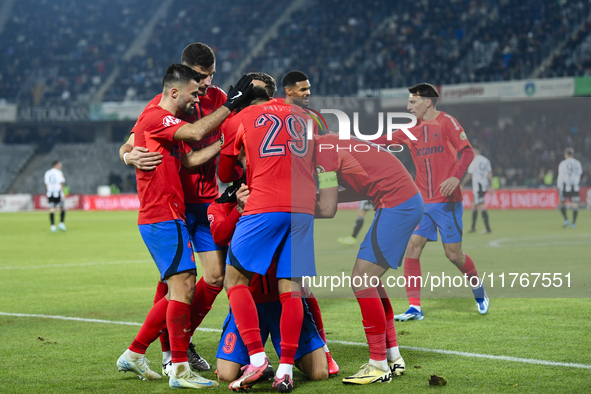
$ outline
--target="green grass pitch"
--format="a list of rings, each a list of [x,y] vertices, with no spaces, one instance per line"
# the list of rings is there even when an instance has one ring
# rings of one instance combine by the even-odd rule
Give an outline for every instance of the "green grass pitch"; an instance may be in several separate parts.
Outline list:
[[[350,392],[354,393],[427,392],[470,393],[521,392],[589,392],[591,385],[591,268],[589,257],[591,250],[591,214],[581,210],[576,229],[561,228],[562,218],[557,211],[490,211],[492,234],[466,234],[464,238],[465,251],[473,258],[479,273],[493,274],[493,289],[489,277],[485,283],[491,297],[491,309],[485,317],[478,314],[469,289],[442,287],[423,291],[424,321],[396,323],[402,354],[407,364],[407,372],[390,383],[356,387],[342,385],[339,377],[323,382],[310,382],[298,371],[295,376],[295,393]],[[47,212],[0,214],[0,316],[0,393],[170,393],[167,381],[139,381],[134,375],[118,373],[114,363],[137,333],[140,326],[22,316],[16,314],[59,316],[141,324],[152,304],[158,273],[136,228],[137,212],[76,212],[67,213],[68,232],[50,233]],[[315,288],[322,311],[330,349],[341,368],[341,376],[355,372],[370,356],[367,347],[342,342],[365,343],[359,308],[350,291]],[[351,234],[355,211],[341,211],[334,220],[318,220],[315,227],[317,264],[320,275],[350,274],[358,247],[338,245],[335,238]],[[421,259],[423,275],[460,275],[445,258],[441,243],[428,243]],[[570,287],[521,286],[519,276],[511,289],[512,273],[561,273],[563,282],[570,271]],[[213,365],[220,332],[198,331],[193,340],[201,354]],[[220,329],[227,310],[227,297],[222,293],[202,325],[206,328]],[[403,288],[388,288],[396,314],[406,310],[407,302]],[[577,364],[579,367],[477,357],[473,354]],[[156,371],[160,370],[160,346],[156,343],[148,349],[147,355]],[[428,382],[430,374],[444,376],[448,382],[445,387],[429,387]],[[253,392],[273,392],[270,383],[254,386]],[[434,349],[470,353],[474,356],[434,353]],[[464,228],[470,227],[471,213],[466,212]],[[371,212],[367,218],[362,234],[369,228]],[[399,276],[403,272],[389,270],[386,275]],[[268,347],[273,363],[277,365],[275,353]],[[504,272],[506,281],[501,288],[500,276]],[[214,378],[213,373],[205,373],[205,377]]]

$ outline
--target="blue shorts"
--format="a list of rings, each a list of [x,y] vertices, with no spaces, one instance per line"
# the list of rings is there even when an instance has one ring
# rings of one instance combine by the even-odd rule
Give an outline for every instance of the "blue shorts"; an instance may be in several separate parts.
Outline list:
[[[357,258],[372,262],[384,267],[390,267],[396,269],[401,265],[409,239],[417,225],[420,221],[423,214],[423,201],[422,197],[419,193],[406,201],[392,208],[381,208],[377,209],[371,226],[362,242],[358,253]]]
[[[316,275],[314,252],[313,223],[314,215],[299,213],[273,212],[242,216],[237,224],[228,252],[226,263],[235,267],[263,275],[267,272],[275,255],[277,265],[277,278],[293,278]]]
[[[225,321],[220,341],[216,356],[216,358],[235,362],[241,365],[246,365],[250,363],[248,350],[241,338],[238,330],[231,309]],[[281,352],[280,319],[282,308],[280,301],[276,301],[262,304],[257,304],[257,309],[259,320],[259,325],[261,332],[261,338],[264,346],[270,334],[274,348],[280,358]],[[295,359],[296,360],[324,346],[324,344],[306,304],[304,300],[304,318],[301,332]]]
[[[424,215],[417,228],[413,233],[426,238],[430,241],[438,241],[437,230],[438,228],[441,235],[443,243],[457,243],[462,242],[463,228],[463,202],[445,202],[443,203],[428,203],[424,205]]]
[[[201,204],[186,204],[185,217],[186,224],[194,246],[195,252],[203,252],[219,250],[224,250],[227,248],[217,245],[214,241],[210,229],[210,224],[207,215],[207,211],[210,204],[206,203]]]
[[[196,266],[192,246],[186,226],[184,222],[180,220],[171,220],[169,221],[161,222],[150,224],[139,225],[139,231],[160,273],[163,280],[175,274],[190,270],[196,270]]]

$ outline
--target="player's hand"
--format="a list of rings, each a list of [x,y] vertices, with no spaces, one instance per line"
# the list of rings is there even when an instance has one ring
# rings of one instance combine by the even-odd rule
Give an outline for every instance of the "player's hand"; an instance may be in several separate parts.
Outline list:
[[[236,84],[236,86],[230,86],[230,89],[227,95],[227,101],[223,105],[227,107],[230,111],[234,111],[242,102],[251,90],[252,90],[253,86],[251,83],[253,78],[245,74],[241,78]]]
[[[458,186],[460,184],[460,180],[458,178],[454,177],[450,177],[440,184],[440,191],[443,196],[447,196],[452,195],[454,191]]]
[[[127,164],[132,165],[136,168],[143,171],[153,171],[162,161],[163,156],[157,152],[151,152],[146,148],[137,146],[132,149],[126,157]]]
[[[245,205],[248,199],[250,192],[247,185],[243,184],[241,184],[241,185],[237,192],[236,193],[237,202],[238,204],[236,208],[241,215],[242,213]]]

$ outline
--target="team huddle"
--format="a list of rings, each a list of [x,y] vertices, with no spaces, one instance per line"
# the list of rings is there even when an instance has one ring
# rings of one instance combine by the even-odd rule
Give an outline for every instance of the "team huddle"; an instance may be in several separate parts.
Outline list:
[[[294,70],[282,79],[286,99],[274,99],[278,87],[271,76],[259,72],[244,75],[226,94],[211,82],[216,69],[214,53],[206,44],[193,43],[184,49],[180,64],[172,64],[164,75],[162,92],[147,105],[119,153],[125,164],[135,166],[141,206],[138,221],[140,233],[160,273],[153,306],[133,342],[117,361],[118,370],[137,374],[143,380],[161,379],[162,375],[149,368],[145,355],[147,347],[159,338],[163,351],[162,374],[168,377],[170,388],[217,387],[219,382],[201,377],[197,372],[211,369],[208,363],[198,355],[191,339],[220,292],[225,288],[230,306],[216,355],[218,381],[229,383],[230,390],[239,391],[270,380],[277,392],[292,392],[294,364],[312,380],[324,380],[340,371],[327,346],[320,307],[302,277],[316,275],[313,230],[315,218],[333,218],[339,202],[368,200],[374,206],[375,217],[359,249],[352,276],[382,277],[389,269],[404,266],[404,277],[421,277],[420,255],[427,242],[441,236],[445,255],[470,281],[479,314],[488,313],[489,299],[477,273],[474,261],[462,251],[463,211],[460,181],[467,171],[477,178],[475,166],[470,169],[475,153],[461,124],[452,116],[436,109],[438,91],[427,83],[410,88],[408,109],[419,121],[409,132],[394,132],[391,139],[383,137],[372,143],[356,139],[342,140],[327,130],[318,113],[309,108],[310,84],[306,75]],[[419,281],[406,280],[409,310],[395,316],[384,286],[364,284],[352,287],[361,310],[370,356],[359,372],[341,379],[344,384],[364,384],[388,382],[406,370],[399,349],[394,321],[423,320]],[[374,148],[395,143],[407,146],[411,153],[417,170],[415,181],[401,162],[386,149]],[[271,365],[263,347],[269,336],[280,359],[277,369]],[[198,253],[203,275],[198,282],[194,252]],[[220,196],[216,179],[232,184]],[[475,205],[483,206],[486,186],[482,186]],[[350,148],[351,144],[367,144],[369,152]],[[478,177],[476,184],[485,185],[488,173]],[[312,139],[307,135],[310,124],[314,128]],[[488,216],[482,215],[489,233]],[[482,172],[491,166],[479,165]]]

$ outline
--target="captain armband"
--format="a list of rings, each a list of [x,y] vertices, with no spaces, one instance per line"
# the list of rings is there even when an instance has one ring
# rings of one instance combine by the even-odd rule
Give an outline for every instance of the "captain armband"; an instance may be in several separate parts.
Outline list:
[[[325,172],[317,174],[318,175],[319,183],[319,189],[324,189],[332,187],[337,187],[338,185],[337,175],[336,172],[332,171],[330,172]]]

